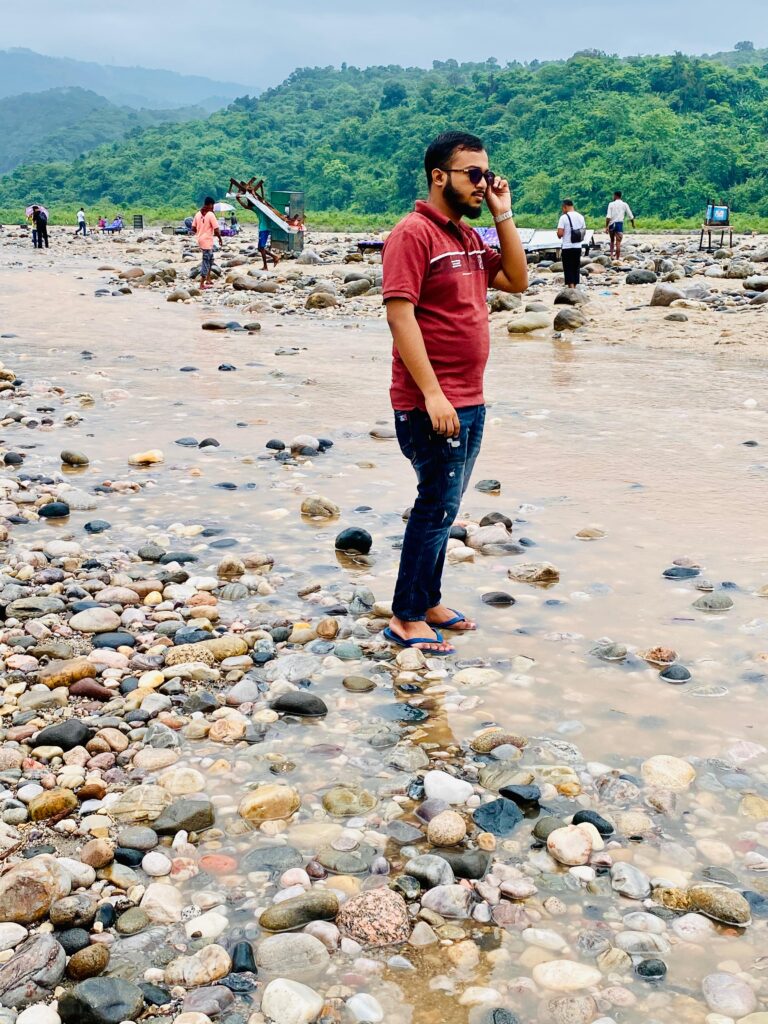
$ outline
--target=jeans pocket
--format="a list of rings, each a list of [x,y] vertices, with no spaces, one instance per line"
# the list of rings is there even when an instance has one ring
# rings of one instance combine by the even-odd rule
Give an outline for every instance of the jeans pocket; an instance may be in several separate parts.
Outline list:
[[[406,411],[395,411],[394,415],[396,436],[401,450],[403,454],[409,461],[413,462],[415,453],[411,420],[411,414]]]

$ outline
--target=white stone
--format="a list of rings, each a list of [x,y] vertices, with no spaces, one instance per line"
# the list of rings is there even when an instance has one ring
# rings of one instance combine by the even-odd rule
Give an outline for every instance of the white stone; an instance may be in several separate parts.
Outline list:
[[[29,1006],[20,1012],[16,1020],[16,1024],[60,1024],[61,1019],[58,1013],[54,1007],[41,1003],[37,1003]]]
[[[424,777],[425,796],[430,799],[441,799],[452,805],[462,805],[473,793],[473,787],[470,783],[455,777],[443,771],[433,770],[426,773]]]
[[[667,926],[665,921],[653,914],[642,912],[630,912],[624,916],[622,923],[624,929],[634,931],[649,932],[651,933],[660,934],[667,930]]]
[[[287,979],[274,979],[265,987],[261,1004],[261,1011],[276,1024],[309,1024],[316,1019],[323,1007],[323,998],[310,987],[298,982]]]
[[[557,952],[561,951],[566,948],[567,944],[566,940],[558,933],[551,929],[537,928],[525,928],[522,933],[522,937],[524,941],[531,945]]]
[[[550,990],[569,992],[591,987],[599,984],[602,979],[602,974],[598,969],[579,962],[564,959],[550,961],[536,965],[532,972],[533,979],[537,985]]]
[[[754,991],[748,983],[735,975],[721,971],[708,975],[703,979],[702,986],[703,995],[711,1011],[738,1019],[754,1012],[757,1007],[757,998]]]
[[[160,851],[152,850],[145,854],[141,863],[141,867],[144,872],[151,877],[163,877],[170,874],[172,866],[171,860]]]
[[[711,940],[717,930],[715,924],[703,915],[695,913],[690,913],[674,919],[671,923],[671,928],[675,935],[684,941],[698,943],[705,943]]]
[[[223,933],[229,925],[228,918],[214,909],[185,923],[184,929],[188,938],[200,938],[215,939]]]
[[[384,1012],[380,1004],[372,995],[365,993],[357,993],[347,1000],[346,1005],[347,1012],[351,1014],[356,1021],[368,1024],[378,1024],[384,1020]]]
[[[67,873],[71,878],[73,888],[83,887],[88,888],[94,883],[96,876],[95,869],[91,866],[73,858],[63,857],[57,859],[59,864]]]
[[[28,936],[28,930],[23,925],[7,922],[9,923],[0,923],[0,951],[12,949],[21,943]]]
[[[141,908],[145,911],[153,923],[160,924],[173,924],[180,920],[183,907],[183,901],[181,893],[175,886],[162,883],[150,883],[140,903]]]
[[[551,856],[560,863],[566,865],[583,865],[587,863],[592,852],[592,842],[590,834],[583,830],[578,826],[571,825],[556,829],[547,836],[547,849]]]
[[[648,785],[675,791],[682,791],[687,789],[696,776],[695,769],[685,760],[669,755],[657,755],[645,761],[641,766],[641,773],[644,780]]]

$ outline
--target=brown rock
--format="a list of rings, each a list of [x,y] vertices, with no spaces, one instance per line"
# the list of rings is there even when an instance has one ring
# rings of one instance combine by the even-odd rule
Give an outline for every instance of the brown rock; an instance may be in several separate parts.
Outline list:
[[[81,788],[77,790],[77,794],[78,798],[81,802],[87,799],[103,799],[106,794],[107,789],[105,784],[100,780],[93,780],[85,783]]]
[[[95,665],[82,656],[72,659],[61,661],[54,661],[40,670],[39,681],[52,689],[61,686],[69,686],[78,681],[87,678],[92,678],[97,674]]]
[[[84,678],[74,683],[69,689],[70,695],[98,701],[106,701],[110,700],[115,696],[115,692],[101,685],[94,678]]]
[[[332,640],[337,636],[339,629],[339,623],[335,618],[329,617],[321,619],[315,628],[316,634],[323,639]]]
[[[63,818],[78,806],[78,799],[70,789],[54,789],[42,793],[32,799],[28,806],[31,820],[37,821]]]
[[[193,646],[198,646],[211,653],[216,661],[221,661],[226,658],[244,655],[248,653],[248,645],[242,637],[231,635],[227,635],[213,639],[204,641],[199,644]]]
[[[290,786],[275,784],[264,784],[244,797],[238,808],[239,815],[251,823],[257,824],[270,820],[287,819],[299,809],[300,799],[298,792]]]
[[[104,839],[97,838],[86,843],[81,850],[79,855],[81,862],[86,864],[96,869],[102,868],[111,862],[114,858],[114,849],[111,843]]]
[[[102,943],[96,943],[88,946],[74,953],[67,962],[66,973],[70,979],[78,981],[101,974],[106,968],[109,962],[110,956],[108,947]]]
[[[200,662],[210,667],[214,666],[217,660],[213,653],[202,643],[175,646],[168,650],[165,655],[165,665],[172,666],[196,662]]]
[[[0,878],[0,921],[28,924],[42,919],[48,912],[53,901],[69,894],[71,886],[71,878],[58,864],[55,858],[48,855],[41,855],[31,860],[15,865]]]

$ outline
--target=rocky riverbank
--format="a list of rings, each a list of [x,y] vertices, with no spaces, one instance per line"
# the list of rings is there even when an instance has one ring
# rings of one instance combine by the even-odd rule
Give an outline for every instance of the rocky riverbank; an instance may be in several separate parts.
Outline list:
[[[286,379],[304,430],[276,430],[286,378],[276,317],[339,318],[338,332],[372,299],[353,296],[321,313],[305,312],[308,285],[286,279],[256,328],[233,338],[268,337],[276,362],[255,351],[258,379],[241,385],[245,349],[200,350],[200,371],[172,352],[173,380],[205,377],[210,410],[198,402],[174,436],[176,451],[146,425],[142,368],[96,345],[45,363],[30,349],[0,369],[2,564],[0,807],[0,1020],[22,1024],[112,1024],[139,1019],[195,1024],[435,1022],[581,1024],[630,1020],[765,1024],[768,1012],[764,946],[768,927],[768,748],[748,729],[763,679],[761,570],[748,560],[738,565],[741,584],[677,552],[654,571],[653,594],[668,612],[642,645],[575,631],[578,609],[602,594],[594,569],[579,588],[561,582],[611,531],[581,522],[568,541],[547,542],[545,516],[531,505],[469,515],[451,543],[452,574],[471,573],[487,627],[446,661],[391,649],[379,632],[389,613],[386,538],[396,545],[403,507],[386,488],[388,425],[350,432],[327,391],[304,376]],[[688,716],[642,725],[633,750],[610,736],[619,719],[596,719],[590,705],[605,705],[605,679],[619,692],[651,686],[645,717],[665,713],[667,695],[698,691],[699,704],[720,709],[715,679],[727,676],[745,716],[740,731],[711,717],[699,740],[682,736]],[[231,427],[228,405],[263,392],[258,440],[237,451],[233,438],[253,427],[253,412]],[[486,506],[513,485],[500,458],[473,492]],[[163,387],[163,421],[185,412],[183,388]],[[553,673],[545,649],[559,643],[576,653]],[[674,632],[675,616],[700,630],[675,633],[683,656],[660,641]],[[93,306],[132,302],[116,282]],[[610,757],[593,757],[596,731]],[[550,705],[546,687],[565,687]]]

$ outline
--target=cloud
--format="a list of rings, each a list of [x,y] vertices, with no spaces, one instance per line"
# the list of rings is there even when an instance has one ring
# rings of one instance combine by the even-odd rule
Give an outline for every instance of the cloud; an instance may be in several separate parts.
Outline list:
[[[141,65],[209,76],[261,88],[277,84],[296,67],[346,63],[364,66],[375,64],[430,65],[433,59],[482,60],[493,55],[500,61],[564,58],[582,48],[598,48],[610,53],[699,53],[731,48],[738,39],[752,38],[759,47],[767,41],[755,37],[754,27],[764,24],[764,0],[742,0],[728,9],[728,38],[723,39],[721,0],[645,0],[641,7],[628,0],[589,0],[575,8],[571,0],[550,0],[546,5],[512,0],[503,5],[466,0],[387,0],[386,5],[351,5],[340,0],[292,0],[285,8],[271,0],[249,0],[217,5],[201,0],[102,0],[36,0],[34,18],[23,5],[3,5],[3,46],[23,46],[48,54],[122,65]]]

